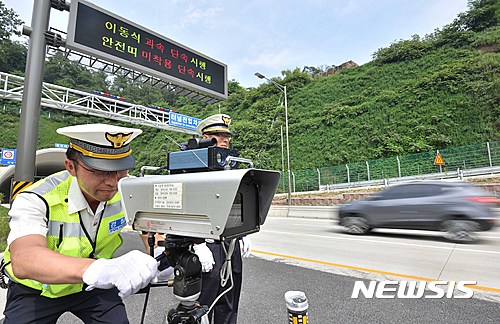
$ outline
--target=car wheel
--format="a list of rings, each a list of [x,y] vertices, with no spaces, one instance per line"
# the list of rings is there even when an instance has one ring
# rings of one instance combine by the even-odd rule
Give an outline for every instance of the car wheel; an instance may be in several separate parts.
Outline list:
[[[477,240],[477,236],[474,233],[480,229],[480,225],[476,222],[467,220],[448,220],[442,223],[442,228],[446,233],[445,238],[453,242],[458,243],[465,243],[472,242]]]
[[[344,227],[344,231],[347,233],[354,234],[364,234],[368,232],[369,231],[369,227],[367,222],[365,218],[363,217],[358,216],[356,217],[346,217],[342,218],[341,223],[340,225]]]

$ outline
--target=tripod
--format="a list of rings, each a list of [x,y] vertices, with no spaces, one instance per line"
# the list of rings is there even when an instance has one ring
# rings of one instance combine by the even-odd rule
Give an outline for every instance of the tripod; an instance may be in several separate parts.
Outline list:
[[[204,242],[204,239],[198,239],[174,235],[167,235],[164,245],[166,251],[156,258],[160,263],[159,269],[162,270],[170,265],[174,266],[174,272],[173,289],[174,297],[180,301],[176,307],[169,310],[164,320],[164,324],[202,324],[202,318],[208,311],[208,306],[201,306],[196,300],[200,296],[202,284],[201,277],[201,265],[197,255],[188,249],[193,244],[198,244]],[[168,263],[162,259],[167,258]]]

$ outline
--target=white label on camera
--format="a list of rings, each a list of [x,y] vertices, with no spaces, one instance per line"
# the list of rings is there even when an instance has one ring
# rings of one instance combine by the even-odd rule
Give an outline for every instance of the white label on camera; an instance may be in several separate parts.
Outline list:
[[[154,184],[154,195],[153,208],[181,209],[182,209],[182,183],[160,183],[158,184]]]

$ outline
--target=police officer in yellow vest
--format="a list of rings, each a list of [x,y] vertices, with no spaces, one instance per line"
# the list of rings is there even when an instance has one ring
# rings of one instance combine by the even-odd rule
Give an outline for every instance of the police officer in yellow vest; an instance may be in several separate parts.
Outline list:
[[[122,299],[134,293],[156,279],[158,272],[156,259],[136,249],[116,258],[111,258],[123,241],[119,234],[126,224],[117,187],[118,180],[128,175],[128,170],[134,167],[135,161],[129,144],[142,130],[103,124],[91,124],[59,128],[57,132],[70,138],[70,145],[64,162],[66,170],[52,175],[31,185],[16,197],[9,212],[11,230],[7,240],[8,246],[4,255],[5,271],[9,280],[4,323],[55,323],[64,312],[71,312],[86,323],[129,323]]]

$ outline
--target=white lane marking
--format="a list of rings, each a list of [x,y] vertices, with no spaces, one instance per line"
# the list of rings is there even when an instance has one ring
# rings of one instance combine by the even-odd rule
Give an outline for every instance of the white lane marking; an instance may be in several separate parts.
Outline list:
[[[297,226],[302,226],[317,227],[322,227],[323,225],[324,224],[319,225],[309,224],[302,224],[294,223],[296,224],[292,224],[290,225]],[[335,222],[336,221],[331,221],[333,222],[327,222],[330,224],[336,225]]]
[[[428,236],[443,236],[437,231],[414,230],[400,230],[403,231],[408,231],[407,233],[417,234],[418,233],[423,233]],[[493,232],[488,232],[491,235],[484,235],[485,232],[478,232],[481,238],[489,239],[498,240],[500,239],[500,231],[499,233]],[[297,223],[293,224],[290,224],[294,226],[307,227],[315,227],[324,228],[323,224],[319,225],[309,224],[302,224]],[[374,229],[377,230],[382,230],[377,233],[384,233],[382,232],[391,233],[398,233],[399,230],[387,229],[381,228],[379,229]],[[343,228],[334,221],[330,222],[327,222],[331,224],[336,228],[340,229]]]
[[[397,242],[378,240],[367,239],[359,238],[345,237],[335,236],[336,237],[322,235],[310,234],[305,234],[293,232],[286,232],[267,230],[261,230],[261,232],[268,233],[273,233],[286,235],[297,236],[297,235],[311,237],[339,240],[346,240],[357,241],[378,243],[396,245],[410,246],[417,247],[421,247],[437,249],[451,250],[467,252],[479,253],[496,254],[500,254],[500,251],[494,251],[480,250],[460,248],[455,246],[451,247],[438,246],[430,245]]]

